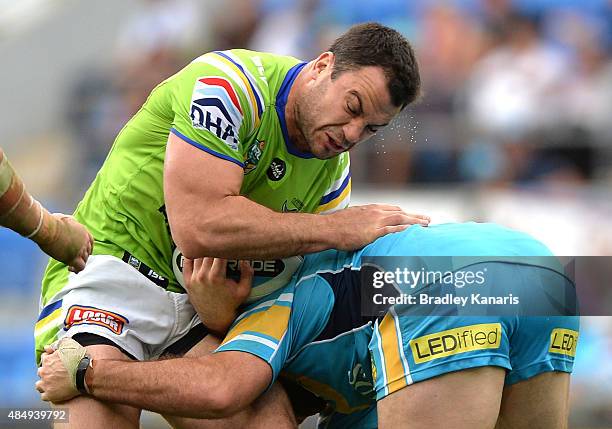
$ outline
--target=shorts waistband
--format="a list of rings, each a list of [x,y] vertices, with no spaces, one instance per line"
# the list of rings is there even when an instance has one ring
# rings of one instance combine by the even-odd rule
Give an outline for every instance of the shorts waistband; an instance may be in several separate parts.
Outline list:
[[[134,268],[148,279],[162,288],[166,290],[169,284],[169,280],[156,272],[151,268],[143,262],[138,259],[131,254],[125,250],[122,260],[126,263]]]

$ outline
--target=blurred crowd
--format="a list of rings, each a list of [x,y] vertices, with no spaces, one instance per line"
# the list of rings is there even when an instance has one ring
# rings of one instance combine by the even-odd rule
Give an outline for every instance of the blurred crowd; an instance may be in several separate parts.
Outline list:
[[[292,55],[308,61],[329,47],[332,40],[352,24],[365,21],[376,21],[395,27],[410,39],[418,53],[425,88],[421,102],[407,110],[389,127],[353,154],[354,181],[398,184],[467,182],[498,186],[544,183],[605,183],[612,180],[612,66],[612,0],[454,0],[441,1],[419,0],[239,0],[198,2],[194,0],[152,0],[140,2],[141,11],[127,20],[118,36],[113,66],[102,72],[81,74],[88,77],[74,85],[68,116],[77,141],[82,145],[87,177],[93,177],[120,127],[138,109],[153,86],[200,54],[212,50],[240,47]]]
[[[604,227],[610,225],[612,170],[612,0],[139,0],[124,17],[116,35],[112,57],[105,67],[93,66],[84,61],[74,75],[64,101],[66,125],[72,143],[50,147],[37,165],[32,150],[23,166],[38,170],[61,158],[61,180],[52,180],[46,169],[43,181],[61,184],[44,188],[43,202],[55,201],[61,210],[70,211],[94,177],[119,130],[140,107],[153,87],[201,54],[213,50],[245,48],[291,55],[308,61],[329,47],[334,38],[356,22],[377,21],[397,29],[413,43],[420,63],[424,92],[419,103],[408,108],[388,127],[352,153],[353,177],[356,191],[372,183],[377,190],[396,189],[398,194],[436,183],[447,193],[456,193],[455,185],[472,184],[478,189],[496,190],[509,188],[584,189],[590,198],[573,195],[553,205],[540,193],[534,198],[543,203],[529,213],[523,189],[516,193],[520,203],[507,205],[494,197],[489,204],[462,197],[454,206],[454,214],[526,227],[525,210],[537,225],[549,225],[547,233],[564,241],[573,252],[579,252],[576,242],[589,241],[590,249],[581,254],[609,254],[612,236]],[[32,360],[31,327],[45,260],[35,246],[6,230],[0,230],[1,290],[6,293],[0,307],[0,335],[6,347],[0,347],[0,404],[16,405],[38,400],[32,387],[35,377]],[[612,323],[610,318],[584,319],[574,380],[572,410],[574,421],[594,427],[601,422],[612,422]],[[557,218],[565,213],[573,228],[567,228]],[[423,212],[429,213],[444,202],[435,200]],[[607,243],[593,251],[598,240]],[[547,211],[555,211],[556,224]]]

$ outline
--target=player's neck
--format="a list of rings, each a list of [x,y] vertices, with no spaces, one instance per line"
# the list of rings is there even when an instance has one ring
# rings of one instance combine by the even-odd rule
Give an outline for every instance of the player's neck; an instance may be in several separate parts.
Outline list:
[[[287,127],[287,132],[291,140],[297,149],[303,152],[309,152],[309,148],[307,143],[305,137],[298,127],[299,115],[298,103],[295,101],[300,98],[303,91],[304,85],[305,70],[312,66],[309,62],[299,73],[289,91],[285,108],[285,119]]]

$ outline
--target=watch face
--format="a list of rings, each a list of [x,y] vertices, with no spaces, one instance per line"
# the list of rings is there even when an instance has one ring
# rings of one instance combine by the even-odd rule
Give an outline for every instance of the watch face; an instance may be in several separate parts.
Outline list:
[[[81,358],[77,366],[75,377],[75,382],[77,390],[83,394],[89,394],[89,390],[86,383],[85,377],[87,368],[89,367],[93,367],[92,363],[93,359],[88,355],[86,355],[82,358]]]

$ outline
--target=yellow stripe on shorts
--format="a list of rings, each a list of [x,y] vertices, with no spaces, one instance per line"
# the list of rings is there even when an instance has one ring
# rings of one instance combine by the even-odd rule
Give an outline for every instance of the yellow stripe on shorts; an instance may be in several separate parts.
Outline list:
[[[379,326],[379,331],[383,353],[382,356],[385,369],[388,392],[390,394],[406,386],[407,384],[405,371],[401,359],[401,352],[399,344],[400,333],[397,331],[395,321],[391,312],[388,312],[383,319]]]

